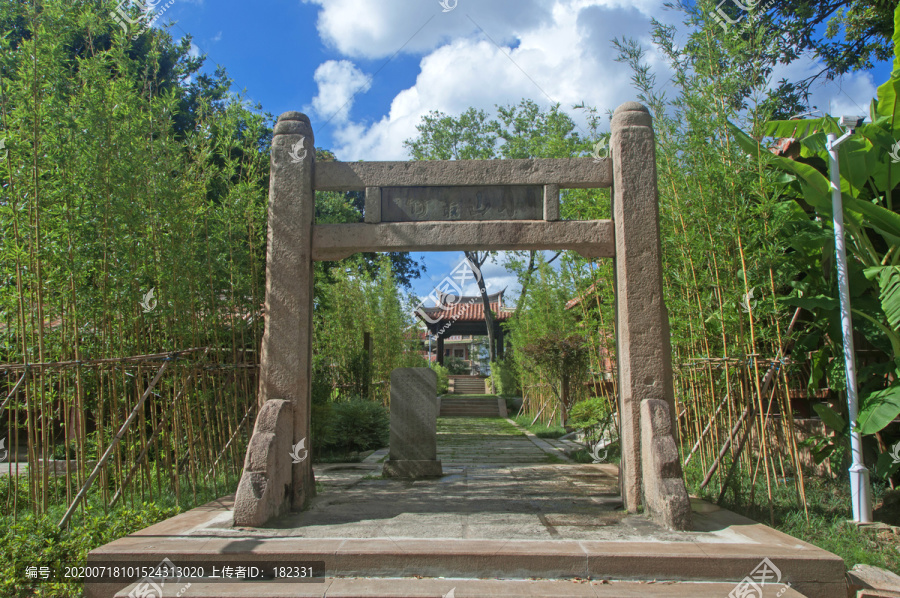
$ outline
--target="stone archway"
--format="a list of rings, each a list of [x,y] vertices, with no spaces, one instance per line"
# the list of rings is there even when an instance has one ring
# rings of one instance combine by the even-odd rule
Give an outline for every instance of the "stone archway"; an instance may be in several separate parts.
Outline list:
[[[614,258],[615,267],[621,454],[619,484],[626,510],[636,512],[641,505],[660,523],[672,529],[691,529],[691,509],[677,452],[668,316],[663,299],[655,147],[651,118],[645,106],[629,101],[614,112],[609,158],[403,162],[315,162],[314,138],[309,118],[295,111],[281,115],[275,129],[271,156],[265,330],[261,353],[259,398],[260,408],[235,502],[234,525],[259,526],[293,508],[301,509],[316,492],[310,459],[292,459],[293,448],[308,438],[310,430],[313,262],[341,259],[358,252],[486,250],[574,250],[588,258]],[[560,188],[597,188],[612,187],[613,220],[559,221]],[[314,191],[343,191],[366,190],[365,223],[314,225]]]

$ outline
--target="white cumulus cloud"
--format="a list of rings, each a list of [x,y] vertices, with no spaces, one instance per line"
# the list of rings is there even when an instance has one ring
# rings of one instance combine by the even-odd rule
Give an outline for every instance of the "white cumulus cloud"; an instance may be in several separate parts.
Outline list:
[[[348,116],[354,93],[367,91],[371,82],[354,64],[346,60],[324,62],[314,74],[320,90],[311,105],[320,118],[330,119],[332,148],[339,160],[408,160],[402,141],[418,136],[416,128],[423,116],[435,110],[454,115],[473,107],[493,113],[496,105],[516,104],[525,97],[545,107],[559,103],[587,135],[584,115],[572,107],[583,102],[605,113],[636,97],[628,65],[614,61],[618,53],[612,44],[612,39],[633,38],[647,50],[644,58],[658,78],[657,83],[671,95],[674,91],[667,83],[673,73],[652,46],[651,19],[680,24],[681,13],[664,10],[662,0],[522,0],[515,3],[486,0],[459,0],[456,9],[444,14],[438,0],[302,0],[321,6],[317,27],[322,39],[345,56],[379,60],[400,51],[421,55],[414,84],[396,92],[386,113],[357,121]],[[860,111],[856,104],[866,107],[876,88],[867,72],[813,87],[812,103],[831,113]],[[797,81],[821,66],[808,59],[775,70],[773,85],[783,76]],[[679,26],[679,45],[686,41],[684,28]]]
[[[368,90],[371,84],[370,78],[349,61],[345,60],[338,61],[330,60],[320,65],[315,71],[314,78],[318,87],[318,94],[312,99],[311,108],[320,118],[337,122],[346,121],[355,96]]]
[[[650,16],[635,8],[588,0],[556,0],[541,3],[549,9],[544,17],[513,29],[508,23],[496,31],[483,24],[490,21],[473,9],[471,16],[483,29],[442,44],[422,57],[415,85],[397,92],[387,113],[373,122],[342,122],[333,134],[335,154],[342,160],[373,159],[387,160],[408,158],[402,141],[415,137],[422,116],[433,110],[455,115],[472,106],[492,112],[495,105],[515,104],[525,97],[545,107],[557,103],[584,127],[583,115],[571,108],[583,101],[605,112],[634,97],[628,70],[613,60],[616,52],[610,43],[611,36],[633,36],[649,47]],[[648,58],[655,66],[664,67],[650,51]],[[514,32],[512,43],[501,43]],[[462,0],[454,13],[462,9],[466,0]]]
[[[514,40],[516,31],[530,28],[549,18],[553,3],[545,0],[518,0],[514,2],[501,2],[494,0],[459,0],[454,9],[446,13],[438,0],[303,0],[303,2],[321,6],[316,26],[323,40],[344,55],[354,57],[377,58],[390,56],[397,52],[420,53],[430,51],[448,40],[477,33],[479,25],[489,30],[499,44]]]

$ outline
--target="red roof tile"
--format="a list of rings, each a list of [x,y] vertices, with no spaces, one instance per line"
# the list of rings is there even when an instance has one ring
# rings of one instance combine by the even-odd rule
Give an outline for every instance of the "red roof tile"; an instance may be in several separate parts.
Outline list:
[[[429,308],[421,308],[432,320],[441,319],[441,320],[461,322],[483,322],[485,319],[483,302],[479,300],[477,301],[468,301],[456,304],[452,304]],[[490,305],[496,321],[506,321],[513,313],[506,309],[498,302],[493,302]],[[422,317],[417,311],[417,317]]]

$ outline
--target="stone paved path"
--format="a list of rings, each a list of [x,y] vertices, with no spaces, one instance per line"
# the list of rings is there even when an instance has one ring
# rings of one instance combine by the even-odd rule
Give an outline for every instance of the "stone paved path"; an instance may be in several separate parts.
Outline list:
[[[695,532],[671,532],[658,527],[642,514],[624,514],[617,490],[616,465],[560,462],[555,443],[537,442],[506,419],[439,419],[438,453],[443,462],[443,477],[424,480],[382,479],[378,453],[364,463],[314,465],[318,494],[306,511],[290,515],[265,528],[234,528],[231,497],[211,503],[99,549],[118,558],[124,553],[140,556],[202,555],[201,562],[220,560],[224,554],[258,561],[323,562],[330,575],[325,584],[291,583],[254,590],[255,584],[195,586],[189,592],[199,598],[279,596],[318,598],[325,596],[380,596],[398,598],[430,596],[528,596],[548,598],[561,596],[657,598],[722,598],[765,557],[775,560],[796,587],[809,586],[809,597],[834,598],[847,595],[841,559],[702,501],[695,502]],[[801,596],[774,585],[765,597]],[[595,587],[573,582],[587,579],[601,580]]]
[[[438,419],[438,457],[445,467],[459,465],[486,465],[493,464],[504,465],[549,463],[553,459],[532,442],[513,425],[504,419],[492,418],[468,418],[448,417]]]
[[[663,531],[643,516],[626,516],[617,489],[617,466],[604,464],[580,464],[562,461],[558,448],[530,437],[510,421],[499,418],[450,418],[438,419],[438,456],[442,462],[444,475],[439,479],[405,480],[381,478],[381,462],[387,453],[381,450],[361,464],[318,464],[314,467],[319,493],[306,511],[285,517],[263,531],[241,530],[241,534],[314,538],[419,538],[532,540],[541,539],[639,539],[650,535],[675,541],[689,541],[686,535]]]

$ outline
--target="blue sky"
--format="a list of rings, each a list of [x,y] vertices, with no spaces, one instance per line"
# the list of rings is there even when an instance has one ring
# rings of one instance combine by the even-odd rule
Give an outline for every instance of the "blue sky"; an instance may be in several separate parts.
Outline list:
[[[614,62],[613,37],[634,37],[648,49],[647,61],[655,68],[659,81],[666,81],[669,71],[653,52],[649,37],[650,19],[679,24],[681,15],[663,8],[663,0],[442,0],[393,0],[261,0],[251,3],[234,0],[175,0],[159,21],[175,21],[169,30],[176,39],[190,33],[197,53],[207,55],[207,69],[224,66],[234,81],[233,89],[274,115],[298,109],[311,116],[317,147],[329,149],[341,160],[407,160],[402,142],[414,136],[420,117],[433,109],[456,115],[472,105],[491,112],[496,104],[513,104],[526,97],[544,106],[558,102],[579,124],[584,118],[570,107],[583,101],[604,112],[635,98],[627,66]],[[854,74],[815,88],[812,103],[832,114],[864,114],[877,85],[889,76],[890,66],[884,63],[871,72]],[[413,286],[422,298],[462,259],[460,254],[426,254],[428,273]],[[513,277],[497,264],[486,266],[484,273],[494,289],[509,286],[512,295],[518,291]],[[775,74],[774,81],[784,77],[795,80],[818,70],[813,59],[803,59]]]

